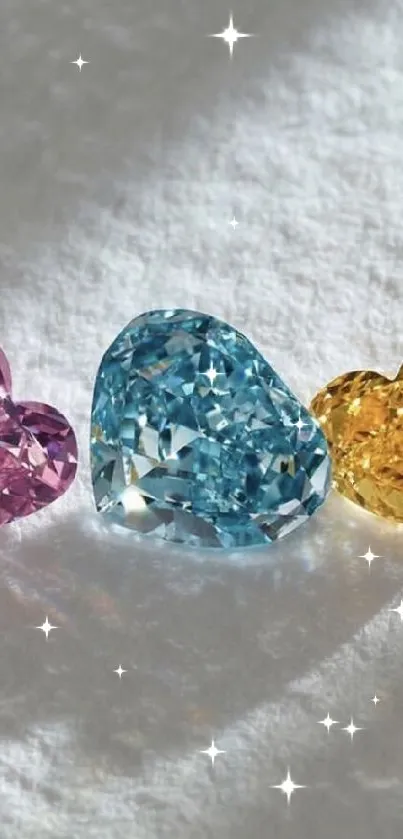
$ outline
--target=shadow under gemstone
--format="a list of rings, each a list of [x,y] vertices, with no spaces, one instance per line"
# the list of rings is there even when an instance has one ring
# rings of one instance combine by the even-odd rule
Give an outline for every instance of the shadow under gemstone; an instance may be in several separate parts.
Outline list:
[[[140,766],[147,752],[176,749],[186,743],[192,748],[264,701],[276,701],[289,683],[315,668],[367,623],[403,584],[403,567],[399,565],[399,535],[397,530],[333,495],[322,510],[305,526],[276,544],[247,551],[192,550],[133,534],[122,528],[109,529],[97,515],[72,517],[17,545],[5,527],[0,536],[1,576],[0,625],[3,635],[0,658],[3,676],[0,732],[17,737],[34,724],[73,720],[84,763],[94,765],[100,760],[118,774]],[[384,557],[370,569],[361,557],[369,546],[362,543],[362,515],[367,519],[367,539],[376,554],[381,539]],[[56,627],[47,640],[38,629],[47,615]],[[120,664],[126,671],[120,681],[114,671]]]

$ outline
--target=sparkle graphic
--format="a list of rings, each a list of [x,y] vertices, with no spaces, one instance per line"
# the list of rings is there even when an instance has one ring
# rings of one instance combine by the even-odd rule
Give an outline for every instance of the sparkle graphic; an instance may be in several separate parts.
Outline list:
[[[291,797],[296,789],[302,789],[307,788],[303,785],[295,784],[292,780],[290,774],[290,770],[288,769],[286,778],[281,784],[272,786],[273,789],[278,789],[282,791],[286,795],[287,799],[287,803],[290,804]]]
[[[118,668],[113,671],[118,674],[120,680],[122,677],[123,673],[125,673],[128,671],[121,667],[121,665],[120,664]]]
[[[210,757],[212,764],[213,767],[214,765],[215,759],[217,755],[221,754],[225,754],[225,751],[216,748],[214,739],[213,738],[211,745],[208,749],[204,750],[200,750],[200,753],[208,755]]]
[[[222,31],[224,32],[211,34],[209,37],[221,38],[225,42],[228,44],[230,56],[232,57],[234,49],[234,45],[239,39],[253,37],[253,35],[239,32],[234,25],[233,16],[231,12],[228,27]]]
[[[205,371],[205,375],[209,380],[212,387],[218,374],[217,371],[212,363],[211,361],[209,368]]]
[[[368,550],[366,554],[360,556],[359,558],[362,558],[366,560],[368,564],[369,568],[374,559],[381,558],[380,556],[373,554],[370,547],[368,547]]]
[[[294,424],[298,431],[299,431],[303,430],[301,429],[307,426],[307,423],[305,423],[301,420],[301,416],[299,416],[298,421],[297,420]]]
[[[81,72],[83,65],[91,63],[82,59],[81,52],[77,60],[69,62],[78,66],[80,72]]]
[[[232,219],[228,224],[233,227],[234,231],[239,224],[239,223],[234,216]]]
[[[341,730],[348,732],[350,736],[352,741],[353,740],[355,733],[362,730],[362,728],[356,727],[354,723],[353,718],[351,718],[350,724]]]
[[[41,630],[42,630],[46,636],[46,639],[48,639],[49,633],[50,633],[52,629],[59,628],[55,626],[54,626],[49,623],[48,616],[46,616],[45,621],[42,625],[34,627]]]
[[[329,732],[331,727],[334,725],[339,723],[339,721],[335,720],[334,720],[330,717],[328,712],[326,717],[322,720],[317,722],[325,727],[326,727],[328,734]]]
[[[371,700],[375,706],[381,701],[377,696],[376,693],[373,698]]]
[[[399,614],[401,620],[403,623],[403,601],[402,598],[399,607],[394,608],[387,610],[391,612],[397,612],[395,613]]]

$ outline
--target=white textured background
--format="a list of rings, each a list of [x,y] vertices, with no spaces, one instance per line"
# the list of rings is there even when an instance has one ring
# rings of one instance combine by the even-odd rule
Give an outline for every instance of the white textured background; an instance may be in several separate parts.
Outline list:
[[[0,338],[12,365],[15,397],[49,401],[68,414],[77,430],[81,451],[79,478],[67,495],[46,511],[0,532],[0,839],[345,839],[400,839],[403,820],[403,623],[387,609],[399,604],[403,589],[402,533],[334,496],[307,527],[268,550],[221,557],[136,541],[132,534],[104,530],[93,513],[88,470],[87,438],[93,379],[102,353],[130,318],[151,307],[178,305],[212,312],[242,327],[304,401],[335,374],[367,366],[394,373],[402,359],[403,147],[403,3],[399,0],[233,0],[237,28],[257,35],[238,44],[231,63],[226,45],[204,35],[224,29],[230,10],[223,0],[2,0],[0,11]],[[328,712],[345,726],[352,716],[363,729],[351,743],[346,733],[316,725]],[[283,794],[269,787],[282,781],[289,765],[293,779],[309,787],[296,793],[288,810]],[[224,751],[213,770],[202,754],[213,736]],[[47,615],[58,628],[47,639],[35,628]],[[359,558],[369,546],[382,557],[370,567]],[[89,62],[80,73],[70,62],[81,52]],[[112,671],[121,663],[128,671],[120,681]],[[240,224],[235,232],[227,225],[234,212]],[[370,700],[376,690],[382,701],[375,710]]]

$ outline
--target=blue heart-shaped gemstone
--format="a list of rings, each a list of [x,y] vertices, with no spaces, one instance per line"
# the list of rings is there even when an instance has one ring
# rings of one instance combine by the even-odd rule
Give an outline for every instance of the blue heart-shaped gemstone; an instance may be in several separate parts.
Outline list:
[[[318,424],[246,337],[228,324],[213,317],[189,310],[153,310],[134,319],[117,337],[103,357],[95,383],[92,411],[91,446],[92,478],[97,509],[116,522],[140,532],[152,532],[169,540],[212,547],[229,547],[269,543],[286,534],[306,520],[324,502],[330,486],[330,463],[326,440]]]

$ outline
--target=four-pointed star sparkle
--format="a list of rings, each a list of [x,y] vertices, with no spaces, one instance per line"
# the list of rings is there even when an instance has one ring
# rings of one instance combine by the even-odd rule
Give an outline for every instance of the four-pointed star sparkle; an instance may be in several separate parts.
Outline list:
[[[300,431],[305,427],[308,425],[301,420],[301,416],[299,416],[298,420],[294,423],[295,427]]]
[[[81,72],[83,65],[88,64],[89,62],[82,59],[81,52],[77,60],[69,62],[78,66],[80,72]]]
[[[211,745],[208,749],[204,750],[200,750],[200,753],[208,755],[210,757],[212,764],[212,766],[214,766],[214,762],[217,755],[221,754],[225,754],[225,751],[216,748],[214,739],[213,738]]]
[[[225,42],[228,44],[230,56],[232,57],[234,48],[234,45],[239,39],[253,37],[253,35],[248,33],[242,33],[238,31],[234,25],[233,16],[231,12],[228,27],[222,31],[224,32],[211,34],[209,37],[221,38]]]
[[[339,721],[335,720],[334,720],[330,717],[328,712],[326,717],[322,720],[317,722],[327,728],[328,734],[330,730],[330,729],[333,725],[338,724]]]
[[[376,693],[373,698],[371,700],[375,706],[380,702],[380,700],[377,696]]]
[[[342,730],[347,732],[350,736],[352,741],[354,736],[354,735],[357,731],[361,731],[362,729],[358,727],[356,727],[354,723],[353,718],[351,718],[351,720],[348,726],[344,727]]]
[[[235,230],[239,223],[234,216],[232,219],[228,224],[233,227],[234,231]]]
[[[121,665],[120,664],[118,668],[113,671],[118,674],[120,680],[122,677],[123,673],[125,673],[128,671],[121,667]]]
[[[272,786],[273,789],[278,789],[282,791],[286,795],[288,805],[290,802],[291,796],[296,789],[302,789],[307,788],[303,785],[295,784],[292,780],[290,774],[290,770],[288,769],[286,778],[281,784]]]
[[[393,612],[397,612],[395,613],[399,614],[401,620],[403,623],[403,599],[401,599],[400,606],[395,608],[390,609],[387,611]]]
[[[46,636],[46,639],[48,639],[48,636],[52,629],[58,628],[57,627],[50,624],[48,618],[48,616],[46,616],[45,621],[42,625],[34,627],[41,630],[42,630]]]
[[[371,550],[371,549],[370,545],[366,554],[360,556],[359,558],[364,558],[367,562],[369,567],[369,569],[374,559],[381,558],[379,555],[375,555]]]

